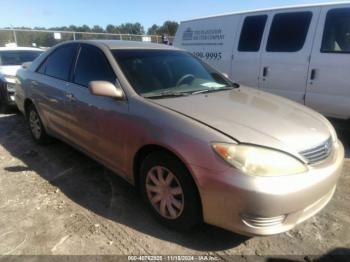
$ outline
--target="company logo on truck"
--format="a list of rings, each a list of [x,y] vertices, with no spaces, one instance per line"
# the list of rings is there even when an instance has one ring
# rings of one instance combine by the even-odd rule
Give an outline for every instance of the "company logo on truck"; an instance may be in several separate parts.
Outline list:
[[[183,39],[184,41],[193,40],[194,31],[190,28],[188,28],[184,31],[183,35]]]
[[[192,30],[189,26],[183,33],[183,38],[182,36],[183,41],[199,41],[214,40],[212,41],[224,40],[225,36],[222,31],[221,29],[217,29],[197,30]]]

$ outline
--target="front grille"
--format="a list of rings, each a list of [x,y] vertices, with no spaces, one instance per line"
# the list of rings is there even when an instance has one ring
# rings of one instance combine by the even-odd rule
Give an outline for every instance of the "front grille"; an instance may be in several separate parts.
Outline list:
[[[330,137],[329,139],[320,145],[311,149],[300,152],[300,154],[308,163],[309,164],[315,164],[325,159],[331,154],[333,145],[332,143],[332,139]]]
[[[267,228],[271,227],[280,226],[284,221],[286,217],[285,215],[278,216],[274,217],[261,217],[250,215],[242,215],[242,221],[246,224],[252,227],[259,228]]]

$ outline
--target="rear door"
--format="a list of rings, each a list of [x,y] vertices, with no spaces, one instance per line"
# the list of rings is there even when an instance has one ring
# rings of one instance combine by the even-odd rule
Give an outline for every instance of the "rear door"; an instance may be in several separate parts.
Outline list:
[[[312,46],[320,11],[320,7],[311,7],[302,9],[279,11],[275,11],[269,27],[270,28],[265,47],[262,55],[259,82],[259,87],[263,90],[283,96],[298,102],[304,104],[306,85],[308,73],[310,57],[312,50]]]
[[[350,65],[350,4],[345,5],[331,6],[326,6],[322,8],[319,25],[316,36],[310,65],[310,69],[306,100],[307,105],[324,114],[331,117],[342,118],[346,119],[350,118],[350,75],[349,71]]]
[[[49,128],[58,134],[67,138],[70,136],[70,131],[67,125],[67,121],[70,117],[70,113],[67,107],[67,90],[69,83],[70,74],[72,66],[78,45],[73,43],[71,44],[67,44],[59,47],[50,54],[40,66],[30,81],[31,89],[33,92],[33,97],[40,113],[44,119]]]
[[[242,15],[239,24],[240,31],[239,32],[239,37],[237,37],[233,48],[233,52],[232,71],[231,76],[234,81],[241,84],[257,88],[259,84],[259,78],[261,58],[261,46],[264,33],[265,29],[268,19],[268,13],[256,13],[252,14]]]

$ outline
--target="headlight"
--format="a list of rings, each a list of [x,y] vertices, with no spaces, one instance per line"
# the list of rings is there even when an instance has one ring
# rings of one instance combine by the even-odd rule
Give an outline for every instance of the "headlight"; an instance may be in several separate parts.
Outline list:
[[[5,82],[13,84],[17,83],[16,82],[16,77],[14,76],[5,76],[3,77],[5,81]]]
[[[5,75],[2,79],[6,85],[7,90],[10,92],[15,92],[16,86],[16,79],[18,79],[14,76]]]
[[[218,143],[214,143],[212,146],[216,153],[227,162],[234,167],[240,170],[247,175],[260,176],[279,176],[297,174],[307,171],[307,167],[302,162],[287,154],[274,150],[255,146]]]
[[[7,83],[7,88],[8,92],[15,92],[16,87],[15,84],[9,83]]]

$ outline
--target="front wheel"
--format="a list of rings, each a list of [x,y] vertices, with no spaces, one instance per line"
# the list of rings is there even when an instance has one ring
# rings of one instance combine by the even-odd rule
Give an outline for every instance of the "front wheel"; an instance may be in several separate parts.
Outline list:
[[[29,126],[32,137],[37,144],[44,145],[48,144],[49,141],[50,143],[51,138],[46,132],[43,125],[39,115],[34,105],[32,104],[28,106],[27,112],[27,116],[28,126]]]
[[[141,168],[141,173],[140,186],[142,195],[147,204],[158,221],[171,228],[178,230],[187,230],[192,228],[198,224],[201,220],[201,208],[197,188],[190,174],[182,163],[178,159],[167,153],[156,152],[149,155],[143,162]]]

